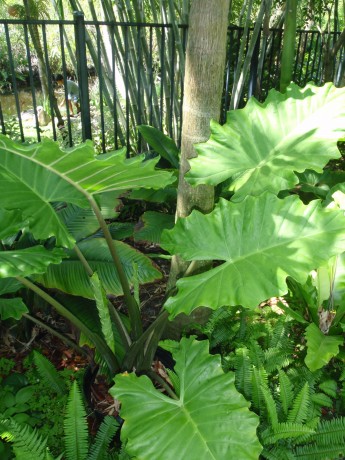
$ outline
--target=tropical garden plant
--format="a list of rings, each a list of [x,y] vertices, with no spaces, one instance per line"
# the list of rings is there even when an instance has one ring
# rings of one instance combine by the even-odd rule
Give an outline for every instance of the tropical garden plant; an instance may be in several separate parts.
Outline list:
[[[3,136],[0,141],[0,204],[2,208],[1,233],[2,245],[0,274],[4,281],[3,294],[14,291],[23,285],[37,293],[83,332],[82,340],[96,347],[98,358],[104,361],[111,375],[117,374],[112,394],[123,403],[121,414],[125,421],[121,431],[122,440],[129,455],[145,459],[178,457],[181,453],[181,438],[186,459],[197,452],[197,457],[226,459],[230,455],[239,459],[258,458],[263,447],[271,453],[272,439],[285,439],[287,424],[293,424],[297,432],[310,416],[312,392],[295,387],[283,401],[272,397],[262,381],[258,398],[265,402],[267,429],[255,434],[260,417],[249,410],[245,397],[252,397],[247,390],[240,395],[235,373],[222,371],[220,357],[209,354],[209,343],[192,337],[183,339],[171,349],[176,363],[174,372],[170,373],[171,385],[151,373],[150,368],[153,355],[167,321],[181,313],[189,314],[199,306],[217,311],[225,305],[253,309],[268,297],[285,295],[292,286],[290,280],[304,286],[312,271],[326,265],[330,259],[344,253],[345,218],[339,206],[319,199],[310,199],[306,204],[300,199],[301,175],[307,168],[320,175],[330,160],[340,158],[337,141],[343,134],[345,113],[341,101],[345,91],[328,84],[320,88],[310,84],[303,89],[291,84],[284,95],[272,90],[264,104],[251,99],[245,109],[229,112],[226,125],[211,122],[211,137],[207,142],[195,146],[199,157],[190,160],[191,168],[185,178],[192,184],[208,184],[217,187],[217,202],[213,211],[205,215],[196,209],[188,217],[179,219],[173,229],[164,231],[161,237],[162,248],[190,262],[186,275],[177,282],[175,290],[154,322],[143,332],[138,304],[138,285],[159,276],[156,268],[123,243],[114,241],[109,217],[115,218],[113,209],[123,191],[134,190],[145,195],[144,189],[159,189],[169,186],[174,180],[173,173],[165,169],[157,169],[158,157],[144,161],[143,156],[126,160],[123,151],[95,157],[90,143],[63,152],[50,141],[32,146],[18,145]],[[339,355],[344,339],[338,331],[332,336],[321,330],[315,322],[306,331],[309,356],[304,363],[314,373]],[[108,301],[107,294],[124,295],[128,319],[121,316]],[[26,308],[17,297],[9,307],[5,303],[1,311],[18,318]],[[313,436],[332,427],[319,427],[316,423],[298,431]],[[203,273],[193,274],[194,263],[200,261],[213,261]],[[79,300],[49,294],[47,288],[56,288],[69,294],[78,295]],[[298,414],[294,397],[305,401],[303,415]],[[147,375],[160,382],[167,394],[155,389]],[[337,184],[328,194],[329,199],[342,186]],[[79,223],[89,219],[94,223],[86,228]],[[160,429],[161,437],[153,439],[151,434]],[[233,427],[244,426],[241,436]],[[342,316],[339,312],[337,327],[341,328]],[[286,404],[280,416],[280,404]],[[284,389],[292,387],[286,380]]]

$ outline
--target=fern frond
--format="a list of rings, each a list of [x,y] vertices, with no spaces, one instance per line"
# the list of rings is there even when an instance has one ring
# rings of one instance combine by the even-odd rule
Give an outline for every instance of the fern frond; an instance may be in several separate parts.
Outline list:
[[[269,347],[264,353],[265,368],[269,374],[274,371],[288,366],[292,360],[286,352],[287,351],[279,347]]]
[[[12,443],[14,452],[16,453],[16,457],[24,458],[27,460],[46,460],[47,448],[47,439],[43,439],[38,433],[37,430],[33,429],[28,425],[23,426],[19,424],[14,419],[10,418],[0,420],[0,438],[8,442]]]
[[[33,355],[33,359],[38,373],[43,381],[54,391],[61,396],[66,391],[66,387],[63,380],[56,369],[50,361],[44,356],[40,353],[34,350]]]
[[[275,428],[278,424],[278,416],[277,407],[273,397],[266,383],[261,383],[261,390],[263,398],[264,399],[269,420],[273,429],[274,430],[276,429]]]
[[[106,458],[107,450],[111,441],[120,425],[116,420],[116,419],[110,416],[106,416],[100,426],[96,435],[95,441],[90,450],[87,460],[103,460]]]
[[[85,460],[88,452],[88,428],[86,420],[86,413],[79,388],[77,382],[74,381],[70,391],[66,408],[66,413],[64,421],[64,428],[65,436],[64,436],[66,456],[66,460]]]
[[[294,397],[293,388],[293,386],[289,378],[284,371],[280,370],[279,370],[278,374],[279,380],[279,395],[280,401],[284,414],[287,415],[289,409]]]
[[[249,348],[249,356],[251,360],[252,364],[258,368],[262,366],[263,366],[265,360],[265,356],[264,352],[260,346],[256,341],[251,340]]]
[[[342,458],[339,456],[344,456],[345,452],[345,445],[332,445],[324,446],[314,445],[312,446],[305,446],[296,448],[294,454],[296,460],[322,460],[337,459]]]
[[[252,371],[251,382],[251,389],[252,393],[251,396],[253,403],[254,407],[260,410],[263,404],[262,386],[267,386],[267,374],[264,368],[256,369],[258,368],[253,367]]]
[[[336,381],[334,380],[329,379],[319,384],[319,388],[327,395],[331,397],[336,398],[337,396],[337,392],[338,386]]]
[[[333,403],[330,397],[326,395],[323,393],[316,393],[311,396],[312,403],[313,402],[316,406],[323,407],[333,407]]]
[[[315,430],[314,430],[303,424],[293,423],[278,423],[274,429],[270,428],[266,430],[261,433],[262,443],[264,445],[270,444],[274,444],[278,441],[282,439],[292,438],[296,438],[300,436],[311,435],[315,434]]]
[[[248,355],[249,353],[249,349],[245,348],[239,348],[236,350],[236,354],[233,362],[235,370],[235,385],[238,391],[240,391],[245,397],[250,398],[251,394],[251,378],[252,368],[250,359]]]
[[[301,423],[305,422],[308,416],[308,410],[310,406],[311,401],[308,382],[305,384],[295,399],[292,407],[288,414],[287,421],[289,423]]]
[[[275,447],[269,450],[265,448],[263,450],[260,455],[267,460],[295,460],[295,457],[291,451],[292,450],[282,446],[278,446],[280,447]]]
[[[338,445],[343,444],[345,447],[345,417],[342,417],[320,422],[316,429],[315,435],[310,439],[314,441],[319,445]]]

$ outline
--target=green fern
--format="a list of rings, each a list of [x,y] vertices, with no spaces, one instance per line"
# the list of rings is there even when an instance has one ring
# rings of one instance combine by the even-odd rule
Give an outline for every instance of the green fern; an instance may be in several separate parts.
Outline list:
[[[322,460],[339,459],[340,457],[345,455],[345,449],[344,445],[333,445],[323,446],[316,445],[312,446],[306,446],[297,448],[294,454],[294,458],[297,460]]]
[[[308,410],[310,406],[311,400],[310,402],[309,386],[307,382],[305,384],[295,399],[292,407],[288,414],[287,421],[289,423],[303,423],[306,421],[308,414]]]
[[[262,457],[268,460],[295,460],[296,458],[289,448],[279,447],[275,447],[271,449],[265,448],[264,448],[261,454]]]
[[[66,413],[64,421],[64,426],[65,436],[64,436],[66,455],[67,460],[85,460],[88,453],[88,427],[86,419],[86,413],[79,388],[77,382],[74,381],[70,391],[66,409]]]
[[[279,382],[279,393],[280,401],[284,414],[287,415],[292,402],[294,397],[293,388],[293,386],[289,378],[283,370],[279,370],[278,372]]]
[[[315,430],[303,424],[295,423],[277,423],[274,428],[269,428],[261,433],[261,439],[265,445],[270,444],[276,444],[280,440],[289,438],[293,438],[301,436],[311,435],[315,433]]]
[[[95,441],[90,450],[87,460],[103,460],[106,458],[109,445],[116,432],[119,427],[118,422],[114,418],[110,416],[106,416],[103,421],[99,428],[96,436]]]
[[[17,459],[34,460],[48,460],[53,459],[47,448],[47,439],[43,439],[38,433],[37,430],[33,430],[29,425],[21,426],[13,418],[0,420],[0,438],[8,442],[12,443],[14,452]]]
[[[63,380],[56,369],[50,361],[44,356],[40,353],[34,350],[33,355],[33,359],[38,372],[42,380],[54,391],[59,395],[64,394],[66,390],[66,386]]]
[[[262,367],[258,369],[253,366],[251,377],[251,398],[253,402],[254,407],[259,410],[264,406],[264,400],[262,392],[262,387],[267,387],[267,374],[264,368]]]
[[[273,428],[274,431],[275,429],[278,424],[278,416],[277,407],[273,397],[266,383],[262,383],[261,386],[261,390],[266,407],[267,414],[272,428]]]
[[[251,394],[251,380],[252,368],[251,361],[249,357],[249,350],[244,347],[242,348],[238,348],[235,355],[232,360],[235,371],[235,383],[236,387],[245,397],[250,398]]]

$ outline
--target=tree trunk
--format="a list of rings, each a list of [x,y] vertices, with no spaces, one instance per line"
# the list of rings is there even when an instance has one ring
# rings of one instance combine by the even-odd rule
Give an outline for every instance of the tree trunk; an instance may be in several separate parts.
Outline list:
[[[194,209],[198,209],[206,213],[212,210],[214,203],[214,187],[204,185],[192,187],[186,182],[184,176],[190,168],[189,160],[197,155],[194,149],[194,144],[206,141],[210,135],[210,119],[219,121],[221,109],[221,99],[224,80],[227,26],[228,24],[229,0],[193,0],[190,11],[184,86],[183,119],[181,149],[181,159],[179,177],[176,218],[185,217]],[[172,262],[168,290],[173,289],[176,279],[185,273],[188,264],[174,255]],[[200,265],[194,263],[191,272],[195,273],[195,269],[200,271]]]

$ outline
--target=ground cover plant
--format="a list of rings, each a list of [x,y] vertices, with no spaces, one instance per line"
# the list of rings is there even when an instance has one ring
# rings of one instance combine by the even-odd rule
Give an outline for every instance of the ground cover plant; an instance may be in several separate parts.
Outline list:
[[[135,189],[137,196],[172,186],[175,177],[173,169],[157,169],[158,158],[146,159],[142,156],[126,160],[124,150],[97,157],[89,143],[64,152],[49,140],[33,146],[21,146],[2,136],[0,140],[0,193],[2,250],[0,254],[3,297],[11,294],[11,303],[2,298],[1,316],[18,318],[29,309],[14,293],[24,286],[42,297],[82,332],[82,343],[92,344],[97,350],[97,358],[116,381],[110,393],[122,402],[121,416],[125,419],[120,435],[126,451],[133,458],[152,459],[196,458],[242,459],[271,458],[329,458],[330,453],[322,451],[321,432],[332,442],[336,455],[343,454],[343,408],[339,408],[338,421],[324,424],[321,411],[331,403],[326,398],[331,392],[335,402],[343,389],[334,386],[335,377],[316,376],[328,366],[337,367],[343,380],[343,308],[340,276],[338,297],[321,290],[323,269],[333,257],[340,257],[345,247],[345,219],[341,204],[343,177],[330,172],[324,185],[310,184],[303,175],[307,168],[321,175],[329,161],[340,158],[337,142],[344,132],[345,111],[341,102],[345,90],[327,84],[320,88],[308,84],[304,89],[291,84],[285,95],[272,90],[263,105],[252,98],[244,109],[231,111],[224,126],[212,123],[210,141],[196,146],[198,157],[192,160],[187,179],[191,184],[216,184],[219,197],[213,211],[205,215],[195,209],[190,216],[178,220],[173,229],[164,231],[160,238],[162,248],[191,262],[187,275],[177,282],[176,288],[150,326],[144,331],[140,315],[140,284],[159,278],[159,272],[148,258],[115,239],[114,222],[117,215],[114,208],[123,194]],[[313,377],[301,383],[294,378],[295,366],[288,374],[289,356],[267,368],[266,350],[246,329],[227,357],[223,353],[224,372],[219,355],[209,354],[210,341],[187,337],[169,347],[177,364],[170,374],[170,383],[155,375],[150,368],[153,356],[168,319],[181,313],[190,314],[198,307],[207,307],[217,312],[225,306],[247,309],[238,320],[236,314],[223,334],[231,340],[232,328],[252,320],[250,312],[266,299],[289,292],[295,302],[289,302],[288,314],[278,321],[282,340],[287,338],[291,317],[302,332],[295,336],[294,348],[302,336],[306,342],[304,368]],[[260,333],[266,340],[267,356],[280,350],[275,337],[270,341],[270,321]],[[128,317],[119,314],[106,296],[122,295]],[[193,275],[193,261],[215,261],[207,271]],[[315,271],[319,286],[310,298],[310,275]],[[322,311],[330,311],[327,331],[319,326]],[[155,388],[150,378],[164,387],[166,395]],[[315,385],[322,385],[319,399],[315,401]],[[247,367],[241,370],[238,361],[242,357]],[[315,194],[307,197],[301,193],[307,189]],[[52,296],[52,287],[64,293]],[[245,351],[244,341],[254,338]],[[241,373],[245,376],[243,384],[237,378]],[[302,402],[300,411],[295,399]],[[326,190],[324,199],[317,198]],[[338,437],[332,438],[333,427]]]

